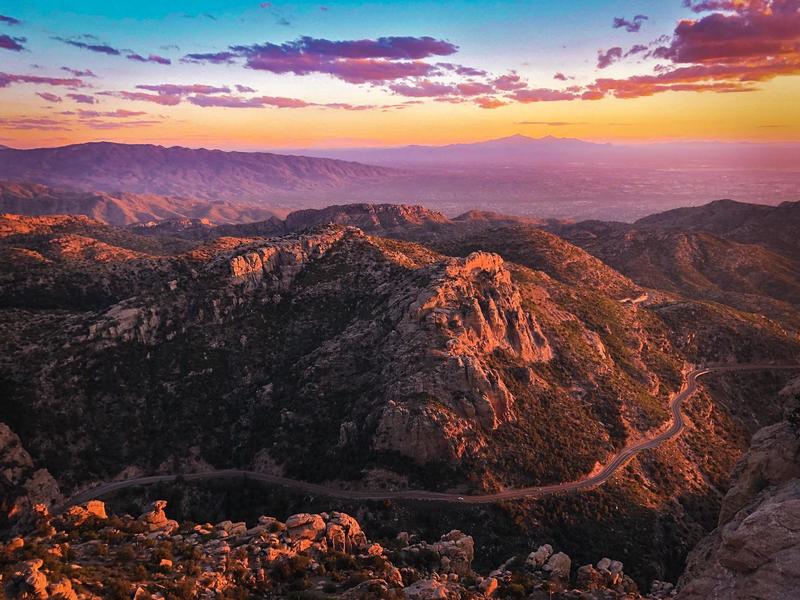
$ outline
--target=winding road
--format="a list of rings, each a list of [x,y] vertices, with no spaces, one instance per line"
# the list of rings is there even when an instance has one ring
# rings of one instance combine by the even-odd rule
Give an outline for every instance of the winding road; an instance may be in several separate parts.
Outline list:
[[[646,450],[655,448],[679,435],[685,426],[681,409],[684,402],[695,394],[698,388],[697,379],[707,374],[736,371],[800,369],[800,365],[772,365],[738,364],[697,369],[686,373],[683,386],[670,402],[672,420],[669,427],[653,437],[627,446],[618,453],[599,471],[576,481],[540,486],[510,489],[494,493],[463,496],[457,493],[436,492],[421,490],[376,490],[362,491],[346,490],[252,471],[231,469],[179,475],[154,475],[104,483],[77,493],[66,501],[65,507],[86,502],[126,488],[157,483],[172,482],[180,478],[185,481],[237,479],[276,485],[296,491],[349,500],[418,500],[473,504],[483,504],[522,498],[536,498],[565,492],[587,490],[604,484],[633,457]]]

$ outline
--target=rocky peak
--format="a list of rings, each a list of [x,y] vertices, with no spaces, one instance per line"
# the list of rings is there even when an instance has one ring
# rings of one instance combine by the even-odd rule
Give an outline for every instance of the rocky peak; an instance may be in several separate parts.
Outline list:
[[[449,219],[440,213],[415,205],[389,204],[369,204],[364,203],[336,206],[330,206],[323,209],[309,209],[292,212],[287,217],[285,222],[287,230],[296,231],[319,225],[332,223],[336,224],[356,226],[367,232],[377,232],[401,227],[430,225],[435,224],[448,223]]]

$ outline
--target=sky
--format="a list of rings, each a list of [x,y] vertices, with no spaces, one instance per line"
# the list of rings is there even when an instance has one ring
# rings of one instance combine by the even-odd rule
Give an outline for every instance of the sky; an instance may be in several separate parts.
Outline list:
[[[117,2],[0,1],[0,144],[16,147],[54,146],[99,140],[234,149],[357,147],[466,142],[518,134],[629,143],[686,140],[774,142],[800,141],[800,0],[506,0],[447,0],[271,2],[192,0]]]

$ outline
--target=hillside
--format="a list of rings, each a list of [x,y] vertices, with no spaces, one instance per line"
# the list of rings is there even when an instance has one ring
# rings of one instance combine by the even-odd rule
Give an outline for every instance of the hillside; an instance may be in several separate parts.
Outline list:
[[[671,210],[646,217],[637,221],[635,225],[641,228],[708,232],[732,241],[748,244],[759,244],[800,261],[800,247],[796,233],[800,227],[800,202],[784,202],[777,206],[769,206],[736,202],[729,200],[721,200],[697,207]]]
[[[524,259],[523,244],[531,244],[529,267],[464,244],[447,251],[464,256],[451,257],[416,243],[367,235],[352,227],[331,225],[268,239],[221,237],[205,243],[137,234],[77,217],[8,217],[1,249],[27,258],[2,261],[5,304],[0,311],[0,390],[6,398],[0,416],[20,437],[32,457],[52,474],[65,492],[124,474],[211,468],[241,467],[357,489],[374,485],[474,492],[573,479],[587,473],[624,445],[665,425],[667,399],[679,388],[684,362],[784,360],[798,352],[797,344],[769,322],[719,307],[662,296],[648,306],[629,303],[621,296],[641,289],[579,249],[549,234],[520,228],[517,248],[510,233],[485,238],[510,240],[508,248],[494,245],[493,250]],[[746,432],[732,417],[738,400],[723,405],[704,392],[685,409],[694,417],[686,434],[673,445],[635,460],[631,467],[600,492],[587,494],[578,508],[570,498],[537,504],[518,502],[498,509],[476,532],[502,553],[546,531],[582,561],[594,553],[631,552],[633,573],[644,580],[675,573],[680,559],[634,541],[621,531],[579,543],[588,530],[613,517],[646,529],[653,535],[697,539],[704,529],[704,506],[714,507],[714,491],[746,444]],[[651,507],[677,495],[681,508],[668,511],[669,521]],[[514,528],[520,537],[503,541],[485,528]],[[774,385],[774,379],[756,380],[756,386]],[[623,512],[608,510],[622,501]],[[421,215],[402,211],[415,222]]]
[[[335,160],[263,153],[234,152],[149,145],[132,145],[97,142],[60,147],[2,151],[0,155],[0,178],[85,190],[116,193],[122,190],[133,193],[196,198],[202,200],[268,203],[273,192],[309,192],[317,190],[333,190],[352,183],[380,182],[396,175],[388,169]]]
[[[282,213],[277,210],[247,204],[224,202],[211,202],[189,198],[169,197],[147,194],[91,192],[57,189],[38,184],[0,181],[0,213],[10,213],[24,215],[83,215],[107,224],[122,225],[152,221],[196,219],[220,224],[259,221]]]
[[[675,210],[653,215],[633,224],[593,221],[574,223],[549,223],[547,229],[579,246],[643,286],[678,293],[690,298],[719,302],[747,312],[769,315],[796,330],[800,328],[800,244],[795,233],[800,215],[800,203],[785,203],[776,207],[719,201],[699,207]]]

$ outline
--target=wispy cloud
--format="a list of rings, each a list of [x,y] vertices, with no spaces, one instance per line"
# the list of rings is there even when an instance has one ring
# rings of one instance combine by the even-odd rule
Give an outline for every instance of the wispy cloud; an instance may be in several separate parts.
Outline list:
[[[13,17],[8,16],[4,15],[0,15],[0,23],[4,23],[8,25],[15,26],[21,25],[22,21]]]
[[[62,98],[55,94],[47,92],[38,92],[35,94],[47,102],[54,103],[58,103],[62,102]]]
[[[645,15],[639,14],[635,16],[630,20],[620,17],[615,17],[611,26],[616,29],[622,28],[631,33],[640,31],[643,24],[649,18]]]
[[[0,49],[2,49],[19,52],[25,49],[26,46],[22,45],[28,41],[25,37],[13,37],[4,34],[0,36]]]

